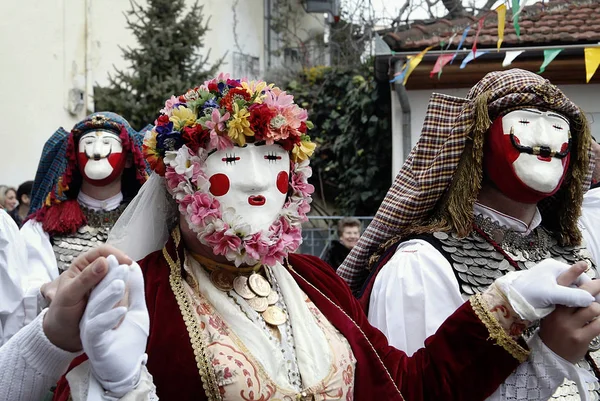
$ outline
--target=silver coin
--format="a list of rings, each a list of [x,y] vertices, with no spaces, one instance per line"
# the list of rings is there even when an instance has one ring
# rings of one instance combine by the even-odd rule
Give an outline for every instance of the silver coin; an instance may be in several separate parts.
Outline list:
[[[461,287],[464,293],[471,295],[474,295],[475,293],[475,292],[469,284],[461,284]]]
[[[258,296],[253,298],[249,299],[246,300],[249,306],[253,309],[258,312],[263,312],[267,309],[269,305],[266,297],[262,297]]]
[[[509,262],[507,262],[509,261],[505,259],[501,261],[500,262],[497,268],[501,270],[508,270],[509,267],[511,267]]]
[[[468,250],[472,249],[476,246],[474,244],[469,242],[466,242],[461,245],[463,245],[463,249]]]
[[[456,271],[460,272],[465,273],[468,271],[468,267],[466,265],[458,263],[453,263],[453,266]]]
[[[482,266],[486,266],[488,262],[487,259],[476,257],[474,260],[476,264]]]
[[[436,238],[440,240],[444,240],[448,238],[448,234],[444,232],[434,232],[433,235]]]
[[[451,257],[453,260],[459,263],[465,263],[465,257],[458,256],[457,254],[452,254]]]
[[[269,305],[273,305],[277,303],[279,299],[279,296],[277,292],[273,290],[271,290],[271,291],[267,297],[267,300]]]
[[[469,272],[473,274],[473,275],[480,276],[484,276],[483,269],[482,269],[476,266],[469,266]]]
[[[251,290],[259,296],[263,297],[267,297],[271,291],[271,286],[269,282],[265,278],[259,274],[254,273],[249,276],[248,280],[248,284]]]
[[[457,249],[456,247],[446,246],[442,246],[442,249],[447,252],[449,253],[453,253],[457,251]]]

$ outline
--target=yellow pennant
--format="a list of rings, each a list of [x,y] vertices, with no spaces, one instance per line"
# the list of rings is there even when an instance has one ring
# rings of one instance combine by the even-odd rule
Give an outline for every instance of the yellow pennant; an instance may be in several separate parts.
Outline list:
[[[506,15],[506,4],[502,4],[495,9],[498,17],[498,33],[497,50],[499,51],[504,38],[504,34]]]
[[[414,56],[412,56],[406,57],[409,59],[408,64],[407,70],[405,76],[404,75],[403,85],[407,85],[406,84],[410,75],[417,66],[419,65],[423,58],[426,53],[430,50],[436,46],[429,46],[418,54]]]
[[[595,73],[598,68],[600,64],[600,50],[599,46],[594,48],[585,48],[584,50],[586,73],[586,83],[590,83],[589,82]]]

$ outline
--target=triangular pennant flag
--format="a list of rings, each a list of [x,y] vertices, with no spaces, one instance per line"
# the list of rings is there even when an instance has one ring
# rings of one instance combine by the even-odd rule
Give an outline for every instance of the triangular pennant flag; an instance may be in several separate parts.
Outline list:
[[[519,51],[508,51],[505,53],[505,57],[503,63],[502,62],[502,67],[506,67],[510,65],[516,58],[517,57],[525,51],[521,50]]]
[[[408,61],[408,65],[406,73],[404,77],[403,84],[405,86],[410,75],[422,60],[425,54],[435,46],[430,46],[425,49],[415,56],[411,57]]]
[[[544,60],[540,68],[540,71],[538,71],[538,75],[544,72],[546,67],[555,59],[555,57],[564,49],[560,48],[562,49],[558,49],[544,50]]]
[[[449,38],[448,43],[445,49],[446,50],[448,50],[452,44],[457,34],[455,33]]]
[[[394,78],[390,80],[390,83],[393,83],[397,81],[403,81],[407,70],[408,65],[408,61],[406,61],[403,65],[400,71],[394,74]]]
[[[480,32],[483,26],[484,21],[485,17],[482,17],[479,21],[477,31],[474,40],[472,48],[472,52],[474,56],[475,55],[477,51],[477,43]]]
[[[453,56],[452,54],[443,54],[438,57],[438,58],[431,72],[430,73],[430,78],[432,78],[435,73],[438,73],[438,80],[441,75],[442,70],[444,66],[448,64],[451,60]]]
[[[460,69],[464,69],[468,63],[477,58],[485,54],[489,53],[489,51],[477,51],[474,56],[473,52],[469,52],[467,56],[463,60],[461,64]]]
[[[596,47],[594,48],[585,48],[584,50],[586,71],[586,83],[590,83],[589,82],[595,73],[598,68],[600,64],[600,48]]]
[[[496,12],[498,16],[498,33],[497,50],[499,51],[504,38],[505,21],[506,13],[506,4],[502,4],[496,8]]]
[[[519,18],[520,8],[519,4],[519,0],[512,0],[513,25],[517,36],[518,37],[520,37],[520,33]]]
[[[470,29],[470,26],[467,26],[464,31],[461,38],[456,50],[450,63],[452,63],[456,57],[458,53],[461,49],[464,42],[467,36]]]

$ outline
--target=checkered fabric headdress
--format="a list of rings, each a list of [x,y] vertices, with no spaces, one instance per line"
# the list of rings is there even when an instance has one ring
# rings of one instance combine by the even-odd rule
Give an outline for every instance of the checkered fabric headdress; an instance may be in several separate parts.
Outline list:
[[[141,152],[141,148],[145,132],[150,126],[139,132],[133,129],[125,119],[119,115],[111,112],[98,112],[90,115],[73,127],[72,131],[68,132],[61,127],[49,139],[44,146],[34,182],[30,213],[31,217],[45,206],[50,207],[54,204],[62,202],[70,198],[76,198],[79,191],[77,163],[76,158],[78,140],[86,132],[96,130],[104,130],[116,133],[122,138],[124,151],[132,152],[136,179],[141,187],[148,175],[148,167]]]
[[[583,194],[589,187],[593,160],[590,156],[590,133],[584,113],[556,87],[547,80],[534,73],[518,69],[489,73],[472,88],[465,99],[434,93],[430,99],[420,139],[409,155],[370,225],[337,272],[350,286],[355,293],[359,290],[370,270],[370,266],[380,247],[417,227],[426,227],[431,224],[437,209],[448,200],[448,193],[460,191],[462,206],[459,211],[449,207],[445,211],[449,218],[441,227],[455,229],[460,233],[466,228],[470,231],[472,222],[472,207],[481,186],[483,149],[485,134],[495,118],[520,108],[533,107],[555,111],[569,118],[571,123],[571,132],[574,142],[568,175],[557,193],[539,204],[545,223],[549,222],[558,232],[566,232],[562,238],[565,243],[580,241],[580,234],[576,226]],[[555,216],[543,215],[548,208],[553,208]],[[561,210],[563,216],[557,221],[556,210]],[[568,203],[571,207],[558,209]],[[452,192],[447,190],[452,184]]]

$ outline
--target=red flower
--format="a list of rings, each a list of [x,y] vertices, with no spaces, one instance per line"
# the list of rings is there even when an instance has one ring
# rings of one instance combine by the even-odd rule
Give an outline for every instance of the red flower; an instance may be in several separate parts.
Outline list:
[[[159,116],[154,125],[163,126],[167,125],[170,121],[168,116],[164,114],[160,116]]]
[[[185,127],[183,130],[183,135],[182,137],[185,144],[195,153],[197,153],[198,149],[205,147],[206,143],[210,136],[210,131],[205,129],[199,124],[192,127]]]
[[[218,86],[216,82],[213,81],[208,84],[208,90],[212,92],[219,92]]]
[[[292,150],[295,145],[299,145],[301,141],[300,137],[296,136],[288,136],[288,138],[276,141],[288,152]]]
[[[254,104],[249,107],[250,116],[249,118],[250,126],[252,130],[255,134],[255,140],[260,141],[265,139],[265,134],[270,128],[270,121],[276,116],[277,112],[276,110],[272,109],[266,104],[262,103],[263,104]]]
[[[240,88],[231,88],[225,96],[221,99],[220,106],[223,107],[230,112],[233,112],[233,102],[237,99],[244,99],[245,101],[249,101],[251,97],[249,93],[245,90]]]
[[[187,100],[184,95],[180,95],[178,98],[180,102],[185,103],[187,102]]]
[[[306,134],[307,132],[307,126],[305,122],[303,120],[300,124],[300,127],[298,129],[299,132],[303,134]]]

